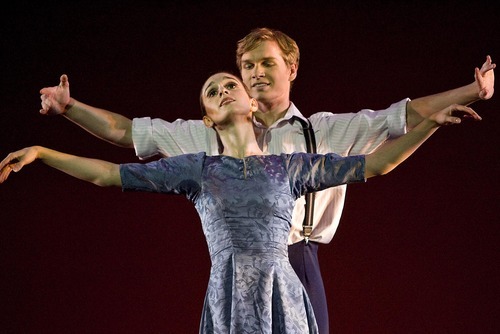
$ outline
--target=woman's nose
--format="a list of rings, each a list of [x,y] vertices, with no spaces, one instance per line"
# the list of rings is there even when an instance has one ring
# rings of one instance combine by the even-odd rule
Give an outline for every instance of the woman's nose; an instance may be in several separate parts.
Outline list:
[[[223,94],[227,94],[230,92],[225,88],[221,88],[219,91],[219,96],[222,96]]]

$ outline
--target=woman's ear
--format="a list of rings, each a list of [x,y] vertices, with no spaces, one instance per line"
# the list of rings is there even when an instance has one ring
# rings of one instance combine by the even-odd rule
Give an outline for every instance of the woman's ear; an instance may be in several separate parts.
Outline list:
[[[214,123],[209,117],[205,115],[204,117],[203,115],[203,122],[207,128],[212,128],[214,124]]]
[[[258,103],[256,99],[255,98],[251,98],[250,103],[251,103],[250,106],[250,111],[252,112],[256,112],[258,109]]]

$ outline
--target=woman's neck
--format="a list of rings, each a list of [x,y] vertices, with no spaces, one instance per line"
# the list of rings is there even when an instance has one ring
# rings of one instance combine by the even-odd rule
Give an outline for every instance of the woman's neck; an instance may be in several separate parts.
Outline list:
[[[222,129],[220,128],[217,129],[219,136],[224,147],[223,155],[229,156],[237,158],[242,158],[253,155],[264,155],[257,142],[254,131],[252,122],[246,122],[243,124],[233,124]]]

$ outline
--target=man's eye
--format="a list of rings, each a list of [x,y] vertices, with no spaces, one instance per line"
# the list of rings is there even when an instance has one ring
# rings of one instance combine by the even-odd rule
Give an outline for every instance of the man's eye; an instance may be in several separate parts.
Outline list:
[[[253,64],[245,64],[243,67],[244,69],[249,70],[253,68]]]

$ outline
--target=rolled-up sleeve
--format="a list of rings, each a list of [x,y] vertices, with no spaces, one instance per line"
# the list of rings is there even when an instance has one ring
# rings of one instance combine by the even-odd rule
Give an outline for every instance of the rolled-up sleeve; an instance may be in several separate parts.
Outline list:
[[[356,113],[346,113],[334,114],[326,112],[321,112],[313,115],[310,119],[317,133],[318,146],[321,153],[331,152],[335,152],[341,155],[350,155],[367,154],[373,151],[384,142],[389,139],[396,138],[406,133],[406,106],[409,99],[404,99],[396,103],[391,104],[388,108],[380,110],[363,109]]]
[[[215,129],[207,128],[201,120],[183,120],[179,119],[173,122],[168,122],[161,119],[152,119],[147,117],[133,119],[132,132],[132,136],[136,155],[141,159],[146,159],[158,155],[165,157],[191,153],[206,152],[210,155],[218,154],[218,143]]]

